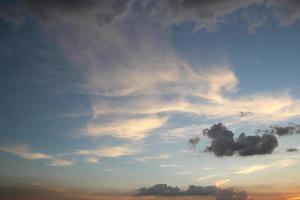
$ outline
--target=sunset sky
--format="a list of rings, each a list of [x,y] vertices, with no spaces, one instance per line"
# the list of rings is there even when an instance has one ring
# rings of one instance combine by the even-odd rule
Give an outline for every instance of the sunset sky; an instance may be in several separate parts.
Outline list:
[[[80,199],[82,193],[91,192],[118,194],[131,193],[137,189],[163,183],[185,189],[190,185],[213,186],[247,191],[253,199],[292,200],[300,199],[300,107],[300,1],[295,0],[90,0],[0,0],[0,192],[32,190],[47,194],[65,191],[81,191],[72,193]],[[81,199],[97,199],[98,197],[85,196]],[[23,199],[21,194],[15,199]]]

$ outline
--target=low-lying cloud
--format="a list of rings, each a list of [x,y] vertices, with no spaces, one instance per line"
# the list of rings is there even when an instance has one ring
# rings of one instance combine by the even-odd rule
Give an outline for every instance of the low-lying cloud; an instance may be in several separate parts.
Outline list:
[[[194,196],[213,196],[218,200],[244,200],[248,199],[248,194],[244,191],[238,191],[232,188],[225,189],[219,188],[215,186],[198,186],[190,185],[187,190],[182,190],[178,187],[173,187],[166,184],[157,184],[153,186],[148,188],[141,188],[136,191],[137,195],[140,196]]]

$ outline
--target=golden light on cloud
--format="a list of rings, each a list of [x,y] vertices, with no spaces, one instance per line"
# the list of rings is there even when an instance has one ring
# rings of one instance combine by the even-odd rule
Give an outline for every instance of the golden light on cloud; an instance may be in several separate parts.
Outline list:
[[[273,162],[272,162],[265,164],[255,164],[253,165],[240,167],[239,169],[233,172],[233,173],[238,174],[249,174],[260,171],[268,169],[279,169],[284,168],[295,165],[295,164],[299,162],[295,159],[285,159]]]
[[[299,196],[291,197],[286,200],[300,200],[300,194]]]
[[[99,123],[90,123],[86,126],[85,131],[88,136],[97,136],[110,135],[116,137],[125,138],[130,139],[137,140],[145,138],[148,133],[152,130],[160,127],[166,123],[167,119],[167,117],[163,117],[151,116],[150,117],[138,118],[133,119],[121,120],[116,122],[103,124]]]
[[[232,180],[228,179],[223,179],[225,180],[216,180],[214,184],[216,187],[219,187],[230,182]]]

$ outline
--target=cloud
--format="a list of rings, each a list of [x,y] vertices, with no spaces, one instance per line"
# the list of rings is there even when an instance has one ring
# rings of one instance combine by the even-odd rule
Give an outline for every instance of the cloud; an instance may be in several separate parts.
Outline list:
[[[300,196],[294,196],[296,197],[291,197],[286,200],[300,200]]]
[[[275,134],[279,136],[282,136],[296,134],[300,134],[300,125],[292,123],[290,123],[286,126],[282,126],[278,125],[270,126],[270,128],[268,129],[261,130],[257,130],[257,132],[263,132],[271,134]]]
[[[6,147],[0,147],[0,151],[6,152],[25,159],[32,160],[46,160],[50,161],[47,164],[47,165],[57,167],[62,167],[69,166],[75,164],[75,162],[50,155],[42,153],[34,152],[31,150],[30,146],[26,145],[16,145],[18,146]]]
[[[278,20],[281,26],[286,27],[298,21],[300,17],[300,5],[299,1],[295,0],[280,1],[274,0],[247,0],[243,1],[235,0],[226,0],[222,1],[216,0],[211,1],[209,0],[200,1],[188,0],[170,0],[166,1],[159,1],[159,12],[166,26],[178,25],[184,22],[195,22],[194,31],[199,31],[203,29],[210,31],[215,30],[219,25],[232,22],[232,20],[225,18],[233,14],[241,15],[242,19],[248,24],[248,29],[251,33],[255,33],[256,29],[260,27],[264,24],[268,17],[272,17]],[[259,15],[258,10],[254,13],[249,13],[249,7],[253,5],[264,6],[265,8],[269,8],[271,14],[267,15]]]
[[[285,150],[288,152],[295,152],[299,151],[298,148],[289,148]]]
[[[182,168],[182,166],[177,164],[160,164],[160,167],[163,168]]]
[[[194,137],[190,139],[189,142],[190,146],[193,148],[195,148],[197,144],[198,142],[199,144],[200,138],[201,137]]]
[[[278,146],[278,143],[276,137],[270,134],[265,134],[261,136],[256,135],[254,136],[247,136],[243,133],[239,135],[239,136],[235,141],[234,137],[234,133],[226,128],[222,123],[214,124],[210,129],[204,129],[204,135],[212,139],[210,146],[206,147],[205,151],[212,153],[219,157],[224,156],[231,156],[237,153],[238,155],[243,156],[248,156],[264,154],[268,154],[272,153],[274,149]]]
[[[111,147],[103,147],[96,149],[86,149],[78,150],[74,153],[77,155],[87,156],[102,157],[108,157],[115,158],[123,156],[129,156],[136,155],[139,151],[136,149],[132,148],[128,146],[115,146]]]
[[[32,160],[47,159],[52,159],[52,156],[46,154],[34,152],[32,152],[29,146],[25,145],[17,145],[19,146],[7,147],[0,147],[0,151],[1,151],[13,154],[19,157],[26,159]]]
[[[51,159],[49,163],[47,164],[50,166],[59,167],[63,167],[72,165],[76,162],[72,161],[63,159],[54,158],[56,159]]]
[[[215,186],[200,186],[190,185],[187,190],[181,190],[180,188],[176,187],[169,186],[166,184],[157,184],[153,186],[148,188],[141,188],[136,191],[137,195],[140,196],[149,196],[147,195],[156,196],[209,196],[215,196],[216,200],[247,200],[248,196],[246,192],[244,191],[238,191],[232,188],[226,189],[222,189]]]
[[[78,0],[74,1],[71,3],[66,0],[57,0],[51,1],[47,0],[43,1],[33,0],[24,0],[21,5],[30,13],[35,16],[39,19],[44,23],[52,24],[59,23],[80,22],[83,23],[87,20],[90,21],[95,21],[101,24],[106,23],[110,23],[116,20],[125,16],[129,12],[132,2],[131,0],[118,1],[116,0]]]
[[[92,163],[93,164],[100,163],[99,158],[95,157],[87,157],[86,160],[87,163]]]
[[[181,171],[176,173],[178,175],[184,175],[192,173],[189,171]]]
[[[279,169],[284,168],[295,165],[298,161],[294,159],[283,159],[283,160],[272,162],[271,162],[267,164],[256,164],[248,166],[242,167],[241,167],[236,171],[232,173],[239,174],[250,174],[255,172],[262,171],[268,169]]]
[[[197,178],[197,181],[201,181],[213,178],[220,176],[221,175],[213,174],[215,175],[202,176],[204,177]]]
[[[214,184],[216,187],[219,187],[231,181],[230,179],[224,179],[222,180],[216,180]]]
[[[139,159],[137,160],[144,162],[142,161],[157,160],[166,160],[171,158],[171,157],[170,155],[166,153],[163,153],[158,155],[152,156],[145,156],[136,158]]]
[[[247,200],[249,199],[247,193],[244,191],[237,191],[233,189],[229,188],[231,189],[223,189],[218,191],[215,196],[216,198],[216,200]]]
[[[165,20],[166,25],[180,24],[180,23],[188,21],[193,21],[196,23],[195,30],[207,29],[208,30],[214,30],[220,23],[224,22],[224,17],[229,15],[243,8],[245,8],[254,3],[258,3],[263,1],[255,0],[244,0],[246,1],[232,0],[219,1],[217,0],[213,1],[207,0],[202,1],[184,0],[169,0],[160,2],[160,10],[164,20]]]
[[[21,24],[25,21],[25,17],[22,13],[21,10],[16,8],[12,6],[4,5],[0,5],[0,19],[4,19],[6,21],[17,25]]]
[[[242,96],[237,93],[239,81],[230,65],[226,63],[213,65],[206,68],[199,66],[192,66],[177,54],[170,43],[168,32],[158,23],[153,23],[154,18],[141,11],[148,11],[148,7],[139,6],[140,1],[133,1],[99,0],[77,0],[71,3],[65,0],[59,1],[49,1],[25,0],[20,6],[26,10],[27,15],[35,16],[40,22],[47,36],[84,79],[81,92],[87,95],[90,101],[92,116],[81,130],[84,135],[90,137],[97,137],[110,136],[128,140],[138,140],[145,139],[151,131],[155,131],[168,125],[168,118],[174,113],[188,113],[209,118],[228,118],[242,122],[252,122],[279,121],[300,115],[300,101],[285,93],[271,94],[261,93]],[[257,0],[207,1],[173,0],[171,1],[150,1],[153,8],[158,6],[159,10],[158,14],[162,22],[176,24],[185,21],[197,21],[197,29],[211,29],[223,21],[224,17],[255,3],[264,4]],[[242,112],[253,114],[238,117]],[[134,4],[142,10],[134,9]],[[169,131],[180,136],[180,129],[177,133]]]
[[[281,26],[286,27],[291,25],[298,21],[299,21],[300,15],[300,5],[299,1],[295,0],[291,0],[281,1],[270,0],[269,2],[268,0],[268,6],[271,6],[273,10],[273,16],[278,20],[279,20]]]
[[[91,122],[87,124],[83,131],[85,135],[94,137],[99,136],[109,135],[122,138],[129,139],[137,140],[142,139],[147,136],[148,133],[154,129],[161,127],[167,121],[167,117],[161,118],[163,117],[150,116],[152,117],[147,117],[141,118],[143,117],[132,119],[116,120],[115,122],[109,123],[103,123]]]

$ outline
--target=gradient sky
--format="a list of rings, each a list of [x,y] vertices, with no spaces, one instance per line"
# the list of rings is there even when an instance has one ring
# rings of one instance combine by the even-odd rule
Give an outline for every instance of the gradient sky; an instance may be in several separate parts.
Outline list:
[[[21,184],[54,186],[97,191],[130,191],[140,187],[163,183],[185,187],[191,184],[200,185],[217,185],[227,187],[237,187],[254,191],[263,191],[281,190],[293,192],[300,190],[300,173],[299,152],[286,152],[286,148],[300,148],[300,135],[278,137],[279,146],[270,154],[262,155],[217,157],[203,150],[209,143],[209,139],[203,137],[195,149],[188,145],[189,139],[199,135],[203,129],[220,122],[237,134],[244,132],[248,135],[254,135],[256,130],[267,128],[272,125],[286,125],[291,122],[297,124],[300,119],[300,36],[300,2],[296,0],[233,0],[219,1],[165,0],[161,1],[151,0],[98,1],[90,0],[63,1],[52,0],[39,1],[35,0],[9,1],[1,0],[0,6],[0,186]]]

